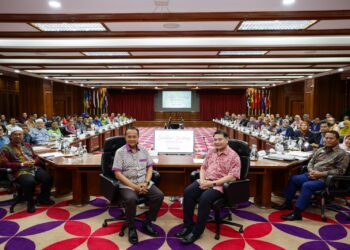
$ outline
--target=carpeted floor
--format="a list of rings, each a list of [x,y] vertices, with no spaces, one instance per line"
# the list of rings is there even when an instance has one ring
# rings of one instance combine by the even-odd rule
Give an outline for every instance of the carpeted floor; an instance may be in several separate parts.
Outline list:
[[[94,197],[88,205],[81,207],[72,206],[68,205],[69,196],[56,199],[56,204],[49,207],[39,207],[35,214],[28,214],[25,210],[25,204],[19,204],[13,214],[8,213],[11,202],[7,201],[12,196],[0,190],[0,249],[28,250],[33,249],[106,249],[110,250],[115,249],[213,249],[217,250],[232,249],[317,249],[350,249],[350,224],[341,213],[327,212],[329,218],[327,222],[321,222],[319,209],[310,207],[303,215],[305,219],[295,222],[286,222],[279,219],[280,215],[289,211],[282,212],[271,209],[261,209],[248,202],[231,211],[233,215],[233,220],[244,225],[244,233],[238,233],[234,227],[221,226],[221,240],[214,240],[214,225],[209,225],[200,239],[193,245],[183,246],[179,240],[173,236],[181,228],[182,218],[182,209],[179,202],[171,202],[166,198],[160,211],[155,226],[160,236],[153,239],[139,231],[139,244],[131,247],[127,240],[127,236],[121,237],[117,235],[123,222],[116,222],[105,228],[101,227],[103,220],[121,212],[120,208],[109,208],[106,200],[102,197]],[[196,154],[201,155],[207,150],[203,142],[203,136],[210,136],[206,139],[209,146],[212,142],[211,135],[214,129],[205,128],[196,130]],[[152,148],[153,128],[141,128],[141,143],[148,148]],[[342,208],[350,213],[350,209],[344,206]],[[276,201],[279,197],[273,197]]]

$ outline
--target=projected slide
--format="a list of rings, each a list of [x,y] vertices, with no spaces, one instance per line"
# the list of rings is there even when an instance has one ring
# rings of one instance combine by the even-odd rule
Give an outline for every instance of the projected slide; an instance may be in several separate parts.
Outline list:
[[[191,91],[162,91],[162,108],[168,108],[172,109],[177,108],[191,108],[191,102],[192,104],[191,97]]]
[[[159,153],[183,154],[192,154],[194,149],[194,130],[157,130],[156,128],[154,139],[154,150]]]

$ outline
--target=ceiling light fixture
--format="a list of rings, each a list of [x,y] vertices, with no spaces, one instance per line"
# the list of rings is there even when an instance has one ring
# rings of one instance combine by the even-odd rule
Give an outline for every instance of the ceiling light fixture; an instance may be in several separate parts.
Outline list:
[[[20,73],[20,70],[16,70],[18,69],[14,70],[15,73]]]
[[[48,79],[48,76],[45,76],[44,79]]]
[[[130,56],[129,52],[123,51],[108,52],[104,52],[100,51],[102,52],[82,52],[84,55],[89,56]]]
[[[70,32],[76,32],[80,31],[83,32],[102,31],[106,31],[106,28],[100,23],[32,23],[30,24],[42,31],[55,32],[63,31]]]
[[[290,5],[295,3],[295,0],[283,0],[283,5]]]
[[[90,88],[92,89],[96,88],[94,87],[94,86]]]
[[[239,28],[239,30],[302,30],[306,28],[316,22],[318,20],[269,20],[265,21],[244,21]]]
[[[219,55],[263,55],[267,53],[269,51],[220,51]]]
[[[85,84],[80,84],[81,87],[85,86],[83,85]],[[93,87],[92,86],[92,88],[93,88]]]
[[[311,75],[308,76],[309,80],[310,79],[314,77]]]
[[[66,80],[65,83],[68,83],[70,81]]]
[[[340,68],[339,67],[338,72],[343,72],[344,70],[344,68]]]
[[[58,1],[54,0],[50,0],[48,4],[49,4],[50,7],[55,8],[56,8],[56,9],[61,7],[61,3]]]

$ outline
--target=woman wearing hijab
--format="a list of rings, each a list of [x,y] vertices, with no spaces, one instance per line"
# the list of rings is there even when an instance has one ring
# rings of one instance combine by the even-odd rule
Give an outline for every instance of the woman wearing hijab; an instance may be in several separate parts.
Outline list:
[[[346,135],[348,136],[345,136],[342,144],[340,144],[340,148],[341,148],[346,151],[350,151],[350,134]]]
[[[345,136],[350,135],[350,122],[349,120],[345,120],[343,123],[343,127],[339,129],[339,132],[340,136]]]

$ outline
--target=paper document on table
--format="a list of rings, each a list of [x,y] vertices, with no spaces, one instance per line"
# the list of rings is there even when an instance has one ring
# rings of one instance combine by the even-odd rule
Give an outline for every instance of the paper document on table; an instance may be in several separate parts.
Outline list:
[[[313,154],[313,151],[304,152],[302,151],[291,151],[286,154],[298,157],[302,157],[307,158]]]
[[[39,154],[40,157],[49,158],[51,158],[60,157],[64,155],[60,152],[51,152],[47,153]]]
[[[32,149],[33,147],[33,151],[43,151],[48,149],[48,147],[44,146],[33,146]]]
[[[194,158],[193,161],[194,163],[198,163],[202,164],[204,161],[204,159],[202,159]]]

